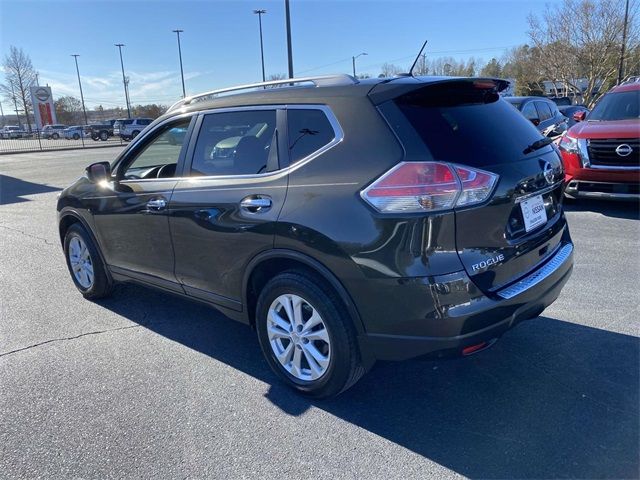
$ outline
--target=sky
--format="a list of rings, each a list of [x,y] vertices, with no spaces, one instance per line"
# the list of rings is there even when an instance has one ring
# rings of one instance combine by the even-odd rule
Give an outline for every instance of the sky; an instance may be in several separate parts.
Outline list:
[[[130,79],[131,104],[171,104],[182,96],[176,34],[171,30],[182,29],[181,44],[187,95],[224,87],[261,81],[260,44],[257,15],[253,14],[253,9],[267,9],[262,17],[266,76],[287,73],[287,59],[284,0],[161,0],[94,1],[88,0],[0,0],[0,53],[3,58],[11,45],[22,48],[31,58],[35,69],[40,73],[40,84],[52,86],[54,98],[64,95],[80,97],[73,55],[77,53],[85,100],[87,108],[125,106],[119,55],[114,43],[122,43],[125,72]],[[294,73],[297,77],[352,72],[352,55],[367,52],[357,60],[357,72],[377,76],[383,63],[392,63],[408,69],[425,39],[429,42],[425,52],[430,59],[445,55],[464,60],[471,56],[487,61],[492,57],[501,57],[508,48],[527,42],[527,14],[543,12],[546,3],[539,0],[442,0],[402,1],[342,0],[338,1],[290,0]]]

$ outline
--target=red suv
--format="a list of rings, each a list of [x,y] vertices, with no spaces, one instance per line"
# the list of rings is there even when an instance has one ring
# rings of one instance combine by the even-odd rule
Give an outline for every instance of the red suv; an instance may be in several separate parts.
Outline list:
[[[574,118],[580,122],[571,128],[559,143],[565,168],[566,196],[570,198],[588,197],[595,198],[626,199],[640,199],[640,82],[638,78],[615,87],[600,99],[592,111],[586,116],[584,112],[577,113]]]

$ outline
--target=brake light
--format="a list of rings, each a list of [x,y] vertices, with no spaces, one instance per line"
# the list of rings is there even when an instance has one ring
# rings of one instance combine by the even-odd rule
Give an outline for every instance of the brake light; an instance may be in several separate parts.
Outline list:
[[[379,211],[385,213],[403,212],[408,213],[440,211],[480,203],[489,198],[498,179],[498,175],[469,167],[437,162],[402,162],[384,174],[361,193],[362,198]]]

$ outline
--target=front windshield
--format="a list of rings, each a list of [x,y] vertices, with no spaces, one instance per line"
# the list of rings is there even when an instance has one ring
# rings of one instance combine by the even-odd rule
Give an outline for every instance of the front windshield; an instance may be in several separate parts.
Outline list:
[[[588,117],[588,121],[608,121],[617,120],[636,119],[640,118],[640,90],[626,92],[610,93],[604,96],[596,105]]]

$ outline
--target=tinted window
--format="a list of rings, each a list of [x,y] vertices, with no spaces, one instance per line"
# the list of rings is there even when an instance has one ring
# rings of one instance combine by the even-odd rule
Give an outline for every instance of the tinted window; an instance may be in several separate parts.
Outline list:
[[[151,120],[147,119],[141,119],[143,120],[139,120],[138,123],[140,125],[149,125],[151,122]]]
[[[553,117],[550,106],[547,103],[543,102],[535,102],[539,114],[539,118],[541,122],[549,119]]]
[[[329,143],[334,139],[335,135],[334,131],[324,112],[316,109],[291,109],[287,111],[290,158],[293,163],[313,153]]]
[[[267,170],[270,148],[273,142],[276,125],[276,110],[257,110],[255,111],[242,111],[210,114],[205,116],[197,141],[191,171],[191,175],[205,175],[209,176],[224,175],[239,175],[263,173]]]
[[[124,177],[129,179],[146,178],[163,178],[175,176],[176,167],[185,137],[184,133],[179,135],[175,132],[185,132],[188,127],[191,120],[188,118],[165,126],[156,131],[139,153],[135,154],[135,157],[126,169]],[[160,172],[159,167],[167,166]]]
[[[588,121],[599,120],[613,120],[636,119],[640,117],[640,90],[631,91],[606,94],[596,105],[588,117]]]
[[[524,109],[523,107],[522,113],[526,119],[530,120],[539,119],[539,115],[535,107],[533,102],[528,102],[530,103],[525,104]]]
[[[523,150],[533,142],[541,138],[538,130],[507,102],[488,92],[467,92],[465,87],[434,88],[429,86],[416,94],[403,97],[397,100],[399,108],[421,138],[434,159],[476,166],[513,162],[523,157]]]

